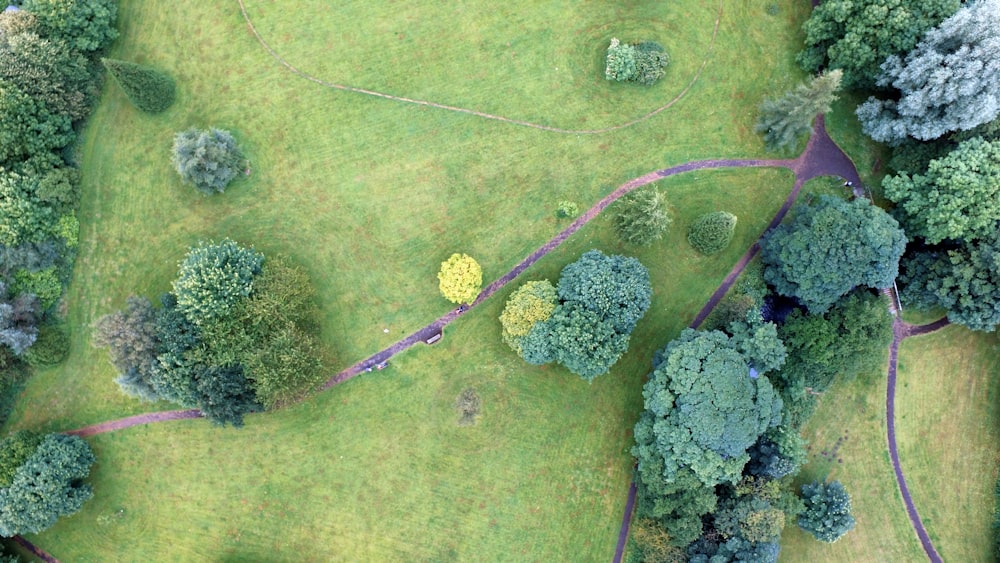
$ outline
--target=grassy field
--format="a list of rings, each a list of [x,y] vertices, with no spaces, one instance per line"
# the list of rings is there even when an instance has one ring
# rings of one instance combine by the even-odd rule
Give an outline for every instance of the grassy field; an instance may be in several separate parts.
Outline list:
[[[248,0],[247,7],[260,32],[292,63],[324,79],[571,128],[602,127],[628,121],[666,103],[685,87],[707,56],[708,66],[686,97],[669,110],[626,130],[594,136],[562,135],[324,88],[292,75],[262,51],[245,27],[236,2],[144,2],[122,1],[119,39],[110,56],[154,65],[179,81],[178,104],[160,116],[140,115],[113,86],[106,90],[78,149],[84,173],[81,251],[67,300],[73,342],[68,362],[33,378],[7,428],[61,430],[157,408],[120,395],[104,352],[90,348],[88,326],[134,293],[153,297],[166,290],[187,247],[200,239],[230,237],[268,252],[286,252],[308,269],[323,302],[322,337],[344,367],[425,324],[451,307],[437,293],[435,274],[442,259],[459,250],[477,257],[488,281],[499,276],[567,224],[554,218],[557,202],[568,199],[586,207],[628,178],[691,159],[763,155],[751,125],[762,97],[785,90],[802,76],[792,63],[805,3],[780,2],[774,15],[748,1],[724,5],[715,49],[710,42],[721,4],[711,1],[657,3],[642,7],[543,4],[513,11],[484,3],[459,9],[431,3],[400,10],[394,4],[338,3]],[[550,278],[590,247],[636,255],[652,270],[654,305],[633,335],[630,353],[592,386],[559,368],[528,367],[500,343],[497,318],[508,290],[449,328],[442,344],[405,353],[389,370],[351,382],[281,412],[250,418],[244,430],[216,429],[201,421],[172,423],[96,437],[95,497],[81,512],[31,540],[65,560],[168,559],[446,560],[609,559],[630,477],[630,437],[650,356],[688,323],[740,255],[766,225],[793,184],[787,171],[703,171],[660,181],[674,209],[676,220],[666,241],[639,251],[624,248],[612,237],[609,217],[599,218],[526,274],[525,279]],[[234,130],[254,169],[221,196],[204,198],[179,183],[168,162],[172,135],[185,127],[210,125]],[[600,51],[612,34],[627,39],[658,38],[672,53],[668,76],[653,88],[610,84],[601,77]],[[684,241],[687,226],[696,215],[721,208],[740,216],[734,244],[709,260],[696,255]],[[467,385],[480,391],[484,412],[478,426],[459,428],[453,402]]]

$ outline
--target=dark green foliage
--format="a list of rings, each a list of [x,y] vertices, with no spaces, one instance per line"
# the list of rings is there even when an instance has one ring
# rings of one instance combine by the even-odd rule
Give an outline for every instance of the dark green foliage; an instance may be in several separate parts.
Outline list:
[[[796,426],[792,426],[789,421],[783,420],[783,424],[771,429],[759,439],[757,443],[748,450],[750,460],[745,469],[747,474],[770,479],[778,479],[796,473],[801,466],[807,461],[807,453],[805,449],[805,442],[801,437]]]
[[[233,136],[228,131],[212,128],[208,130],[191,129],[177,134],[174,139],[172,158],[172,162],[184,182],[192,185],[201,192],[207,195],[223,192],[228,185],[237,175],[242,168],[244,157]]]
[[[764,278],[780,294],[797,298],[812,312],[823,313],[843,295],[856,286],[883,288],[891,285],[897,274],[899,261],[907,240],[895,219],[863,198],[849,202],[829,196],[822,196],[817,204],[799,206],[793,219],[767,233],[760,242],[762,260],[765,265]]]
[[[194,384],[194,398],[200,410],[212,423],[223,426],[228,423],[236,427],[243,427],[243,416],[248,413],[262,410],[261,405],[257,402],[255,394],[243,372],[242,367],[238,366],[211,367],[201,372]]]
[[[41,101],[34,98],[9,81],[0,79],[0,165],[9,168],[17,161],[65,147],[71,143],[74,137],[69,116],[55,113]]]
[[[4,438],[0,443],[0,488],[9,487],[13,481],[17,471],[38,448],[45,436],[28,430],[20,430]]]
[[[51,526],[60,517],[74,513],[93,495],[90,486],[82,482],[88,475],[95,458],[86,442],[79,437],[59,434],[50,434],[43,439],[36,449],[17,470],[10,485],[0,489],[0,536],[9,537],[17,534],[37,533]]]
[[[796,310],[779,329],[779,334],[788,351],[788,358],[777,379],[783,389],[799,388],[817,393],[825,392],[837,376],[848,382],[859,375],[880,371],[885,363],[888,346],[892,338],[892,320],[886,301],[867,292],[852,294],[841,300],[828,313],[804,315]]]
[[[764,322],[759,318],[751,315],[749,320],[737,321],[729,325],[728,329],[733,347],[745,357],[751,366],[759,374],[764,374],[779,369],[786,363],[786,347],[778,336],[776,324],[769,322]]]
[[[481,407],[481,399],[474,388],[465,388],[459,395],[456,400],[455,407],[459,412],[460,418],[457,424],[464,426],[475,424],[478,415]]]
[[[703,532],[702,517],[716,509],[718,499],[715,492],[715,487],[704,486],[690,469],[684,468],[670,481],[664,478],[662,456],[651,456],[637,465],[635,479],[637,487],[636,516],[653,519],[661,525],[669,536],[672,544],[679,547],[685,546],[696,540]],[[640,438],[636,438],[638,443],[645,443],[646,449],[653,446],[646,441],[652,439],[651,435],[642,438],[643,442],[639,442]],[[643,412],[640,419],[653,417],[649,412]],[[643,429],[652,429],[652,421],[643,425]]]
[[[117,2],[113,0],[23,0],[21,8],[37,16],[40,32],[49,39],[66,42],[72,49],[85,52],[97,51],[105,47],[118,37],[118,33],[114,27],[117,13]]]
[[[33,367],[45,367],[59,364],[65,359],[69,351],[69,337],[63,324],[48,323],[40,326],[37,339],[24,355],[24,360]]]
[[[690,227],[688,234],[688,241],[697,251],[705,255],[715,254],[725,249],[732,240],[737,222],[737,216],[723,211],[717,211],[698,216]]]
[[[767,563],[777,563],[780,547],[777,542],[756,543],[746,540],[741,537],[735,537],[720,543],[704,539],[695,543],[688,549],[689,563],[742,562]]]
[[[948,310],[948,317],[951,322],[963,325],[974,330],[993,331],[1000,322],[1000,238],[995,236],[988,239],[968,242],[951,249],[927,250],[907,255],[899,282],[904,303],[915,305],[919,307],[940,306]]]
[[[836,93],[840,87],[842,71],[837,69],[817,75],[807,84],[801,84],[794,90],[777,99],[766,99],[762,104],[755,131],[763,133],[767,150],[776,151],[794,145],[798,138],[812,132],[811,124],[816,115],[829,112],[832,102],[837,99]]]
[[[994,511],[992,527],[994,537],[993,542],[994,546],[993,550],[995,558],[1000,559],[1000,477],[999,475],[994,490]]]
[[[613,38],[607,50],[605,75],[606,79],[622,82],[638,82],[645,85],[651,85],[664,76],[666,67],[669,62],[669,57],[662,47],[657,42],[645,41],[629,44],[623,44],[617,38]]]
[[[202,242],[190,250],[180,263],[178,277],[173,283],[173,292],[177,300],[177,309],[185,315],[189,321],[196,325],[203,325],[226,316],[236,304],[250,294],[253,277],[260,273],[264,256],[251,248],[243,247],[228,238],[219,243]]]
[[[40,312],[37,299],[31,294],[17,294],[12,298],[8,297],[7,287],[0,281],[0,343],[10,348],[16,356],[22,355],[35,341],[38,334],[37,324]]]
[[[558,304],[558,296],[556,290],[548,280],[526,282],[510,295],[499,318],[502,328],[501,332],[504,342],[520,355],[522,354],[522,343],[536,323],[549,319]]]
[[[112,363],[122,376],[116,381],[125,393],[148,401],[157,400],[159,396],[153,387],[152,379],[157,366],[157,356],[160,352],[160,342],[157,332],[157,322],[156,313],[150,301],[143,297],[130,296],[127,300],[125,309],[101,317],[94,323],[93,345],[108,348]]]
[[[826,542],[834,542],[854,528],[855,521],[851,513],[851,504],[849,495],[839,481],[826,482],[816,481],[802,485],[802,498],[806,509],[799,515],[797,522],[800,528],[813,535],[816,539]]]
[[[705,330],[724,329],[734,322],[752,319],[760,319],[768,290],[762,276],[762,269],[759,261],[753,261],[744,270],[737,281],[719,304],[713,310],[699,328]]]
[[[856,110],[864,132],[879,142],[895,143],[909,137],[921,140],[935,139],[951,131],[965,131],[996,119],[1000,112],[1000,67],[995,62],[996,53],[1000,46],[1000,28],[997,24],[997,15],[1000,11],[1000,0],[979,0],[965,5],[935,28],[928,31],[917,46],[903,58],[895,55],[887,57],[878,80],[879,86],[891,86],[896,90],[886,99],[870,98]]]
[[[989,142],[977,137],[961,143],[946,156],[930,161],[925,174],[887,176],[882,180],[886,196],[898,204],[904,213],[907,232],[912,236],[920,236],[933,245],[945,239],[968,240],[983,238],[995,233],[1000,217],[1000,141]]]
[[[201,330],[178,309],[176,298],[173,294],[164,294],[160,300],[163,307],[156,312],[155,319],[156,324],[155,333],[160,342],[159,353],[156,358],[155,368],[149,376],[148,382],[153,391],[153,395],[179,404],[185,407],[193,407],[197,404],[194,395],[193,383],[206,368],[194,356],[193,350],[201,343]],[[136,379],[137,373],[129,378]]]
[[[556,361],[588,381],[607,371],[627,349],[629,335],[650,305],[651,291],[648,270],[636,259],[617,255],[607,256],[596,250],[591,250],[563,269],[557,289],[559,303],[546,320],[534,321],[527,335],[520,340],[520,356],[530,363],[538,365]]]
[[[87,59],[83,54],[73,50],[64,42],[45,39],[30,31],[0,35],[0,80],[7,81],[21,91],[44,104],[51,112],[69,117],[73,121],[79,121],[89,113],[91,103],[97,92],[96,84]]]
[[[889,55],[902,55],[915,47],[924,33],[955,12],[959,8],[960,0],[823,0],[812,12],[804,27],[806,48],[798,56],[797,60],[806,71],[814,74],[823,69],[843,69],[843,86],[849,89],[870,89],[874,87],[882,64]]]
[[[660,191],[653,187],[646,187],[634,191],[622,198],[616,207],[617,213],[614,218],[616,231],[620,239],[628,244],[641,245],[648,245],[661,238],[672,222],[672,218],[668,208],[666,197]]]
[[[159,113],[164,111],[172,105],[175,99],[175,84],[172,78],[152,68],[127,61],[106,58],[102,58],[101,62],[122,89],[131,103],[140,110],[149,113]]]

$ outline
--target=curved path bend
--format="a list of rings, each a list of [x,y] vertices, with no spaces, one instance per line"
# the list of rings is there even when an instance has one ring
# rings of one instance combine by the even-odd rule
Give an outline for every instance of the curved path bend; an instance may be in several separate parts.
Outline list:
[[[243,17],[251,33],[264,50],[275,60],[295,75],[324,87],[337,90],[381,98],[398,102],[423,106],[448,111],[462,113],[477,117],[550,132],[565,134],[587,135],[611,132],[627,128],[647,120],[671,107],[686,95],[698,80],[709,62],[714,51],[723,9],[723,1],[720,0],[711,40],[705,58],[685,87],[667,103],[633,120],[617,125],[594,129],[567,129],[511,118],[470,109],[423,100],[394,95],[368,89],[331,82],[317,77],[296,67],[283,57],[265,41],[256,28],[246,8],[244,0],[237,0]]]
[[[930,333],[945,327],[949,324],[947,317],[925,325],[910,325],[897,317],[893,323],[893,339],[890,345],[886,402],[887,439],[890,456],[897,482],[908,516],[924,550],[930,561],[934,563],[940,563],[942,559],[936,550],[924,526],[913,501],[902,469],[897,448],[894,419],[895,411],[895,390],[897,377],[898,349],[901,342],[906,338]]]

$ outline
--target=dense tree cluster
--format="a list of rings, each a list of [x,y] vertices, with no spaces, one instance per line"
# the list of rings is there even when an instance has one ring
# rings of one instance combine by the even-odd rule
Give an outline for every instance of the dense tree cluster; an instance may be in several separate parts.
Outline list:
[[[606,79],[621,82],[636,82],[650,86],[665,75],[665,68],[669,62],[669,56],[660,44],[652,41],[644,41],[633,43],[621,43],[617,38],[613,38],[607,50],[605,75]]]
[[[280,256],[269,258],[227,239],[220,243],[200,243],[181,261],[173,292],[162,296],[159,310],[146,298],[130,298],[125,309],[102,317],[95,325],[94,344],[109,349],[111,360],[120,374],[117,381],[125,393],[146,400],[166,399],[186,407],[197,407],[216,423],[241,425],[244,413],[281,406],[299,399],[322,382],[327,358],[315,335],[317,312],[314,291],[305,272]]]
[[[526,361],[536,365],[557,362],[587,380],[607,372],[628,348],[629,336],[650,305],[651,291],[648,271],[637,259],[616,255],[608,256],[596,250],[591,250],[563,269],[554,297],[549,282],[529,282],[510,296],[501,318],[505,341]]]
[[[41,436],[25,431],[12,434],[0,442],[0,536],[9,537],[20,534],[37,533],[49,527],[60,517],[75,513],[92,495],[91,487],[83,481],[88,475],[95,458],[88,444],[79,437],[56,434]]]
[[[760,242],[762,258],[765,264],[764,278],[779,294],[797,298],[812,312],[824,312],[852,288],[859,286],[882,288],[891,286],[897,274],[899,261],[906,244],[906,238],[895,219],[865,199],[850,201],[823,195],[816,204],[799,206],[793,219],[767,233]]]
[[[99,88],[96,55],[118,35],[114,28],[117,9],[114,0],[23,0],[19,10],[0,13],[0,342],[5,360],[0,362],[0,387],[7,388],[12,378],[19,377],[20,362],[30,357],[36,365],[58,360],[65,353],[65,339],[58,328],[45,329],[43,342],[47,348],[29,356],[28,351],[38,340],[40,326],[52,326],[54,306],[61,296],[63,282],[69,275],[78,238],[77,208],[80,176],[66,148],[75,141],[74,127],[87,117]],[[20,359],[11,361],[11,353]]]

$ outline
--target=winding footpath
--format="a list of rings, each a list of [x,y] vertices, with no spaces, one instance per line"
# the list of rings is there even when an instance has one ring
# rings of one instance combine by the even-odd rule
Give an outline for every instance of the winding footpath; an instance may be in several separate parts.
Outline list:
[[[924,550],[930,561],[934,563],[940,563],[942,559],[934,547],[918,513],[909,491],[901,465],[897,448],[895,426],[894,422],[895,414],[895,391],[897,376],[898,351],[900,343],[906,338],[930,333],[945,327],[949,324],[948,318],[944,318],[932,323],[924,325],[910,325],[897,317],[893,324],[893,339],[890,345],[886,399],[886,413],[888,448],[897,482],[908,516]]]

